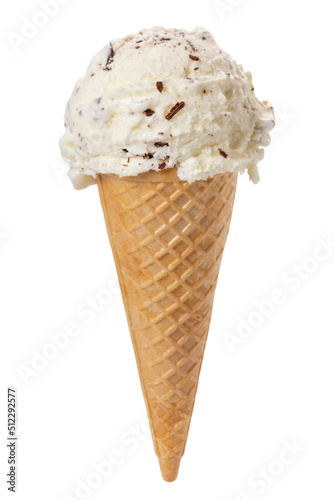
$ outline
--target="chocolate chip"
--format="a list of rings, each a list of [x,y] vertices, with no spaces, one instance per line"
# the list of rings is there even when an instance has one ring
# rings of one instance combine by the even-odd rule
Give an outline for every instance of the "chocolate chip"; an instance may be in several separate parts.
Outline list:
[[[148,116],[151,116],[156,112],[150,109],[147,109],[143,112]]]
[[[110,71],[111,69],[111,65],[113,61],[115,53],[113,49],[112,43],[110,41],[109,47],[109,51],[106,63],[104,70]]]
[[[228,156],[229,155],[222,150],[223,149],[218,148],[218,150],[221,156],[224,156],[222,157],[227,158]]]
[[[194,52],[198,52],[197,51],[196,47],[192,44],[193,43],[188,40],[187,41],[188,43]]]
[[[181,102],[176,103],[167,114],[165,117],[168,121],[169,120],[176,114],[185,106],[185,102],[181,101]]]
[[[159,81],[157,83],[156,81],[156,86],[159,92],[161,93],[163,91],[164,85],[163,87],[163,82]]]

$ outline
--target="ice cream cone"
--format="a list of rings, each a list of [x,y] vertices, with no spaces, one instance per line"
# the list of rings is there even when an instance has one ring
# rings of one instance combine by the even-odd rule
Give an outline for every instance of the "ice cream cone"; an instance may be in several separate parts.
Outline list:
[[[167,481],[174,481],[177,477],[180,461],[185,448],[209,326],[215,290],[223,251],[230,225],[237,179],[237,174],[229,172],[217,175],[210,179],[189,184],[178,179],[175,168],[156,172],[150,172],[133,177],[121,177],[114,175],[98,175],[99,191],[110,241],[114,256],[149,420],[156,453],[158,457],[163,478]]]

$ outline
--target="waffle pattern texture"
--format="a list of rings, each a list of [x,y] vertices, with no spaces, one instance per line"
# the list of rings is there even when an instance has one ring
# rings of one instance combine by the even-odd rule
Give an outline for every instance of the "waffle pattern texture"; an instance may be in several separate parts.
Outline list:
[[[215,290],[223,251],[229,229],[238,174],[232,173],[220,174],[206,181],[199,181],[189,184],[177,178],[172,168],[162,172],[122,178],[112,175],[98,175],[98,181],[100,196],[108,232],[115,260],[144,396],[149,417],[152,435],[164,480],[171,481],[176,479],[181,458],[185,448],[210,321]]]

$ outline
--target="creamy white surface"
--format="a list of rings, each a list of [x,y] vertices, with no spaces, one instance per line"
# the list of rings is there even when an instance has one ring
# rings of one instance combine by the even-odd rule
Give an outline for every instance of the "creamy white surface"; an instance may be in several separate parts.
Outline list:
[[[259,180],[257,164],[263,157],[263,147],[270,143],[269,131],[274,127],[274,113],[269,103],[258,101],[255,96],[250,73],[246,72],[227,54],[220,49],[209,32],[199,27],[192,32],[156,27],[111,42],[92,59],[84,78],[79,78],[67,105],[65,116],[66,131],[60,141],[62,156],[70,166],[69,174],[75,187],[79,189],[95,182],[96,173],[113,173],[121,176],[134,175],[151,170],[159,170],[176,166],[180,179],[190,182],[200,179],[206,179],[218,173],[228,171],[248,172],[251,179],[255,182]],[[178,103],[183,106],[173,117],[167,119],[169,111]]]

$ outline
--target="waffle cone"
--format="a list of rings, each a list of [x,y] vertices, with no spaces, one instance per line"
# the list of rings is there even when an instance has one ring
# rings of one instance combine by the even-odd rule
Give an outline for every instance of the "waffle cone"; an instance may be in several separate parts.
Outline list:
[[[99,191],[109,237],[114,256],[135,354],[156,453],[158,457],[163,478],[167,481],[175,481],[186,443],[210,321],[215,290],[223,251],[230,225],[237,179],[237,173],[220,174],[206,181],[197,181],[191,184],[180,180],[176,174],[176,169],[168,169],[160,172],[151,172],[132,177],[120,177],[113,175],[98,175]]]

